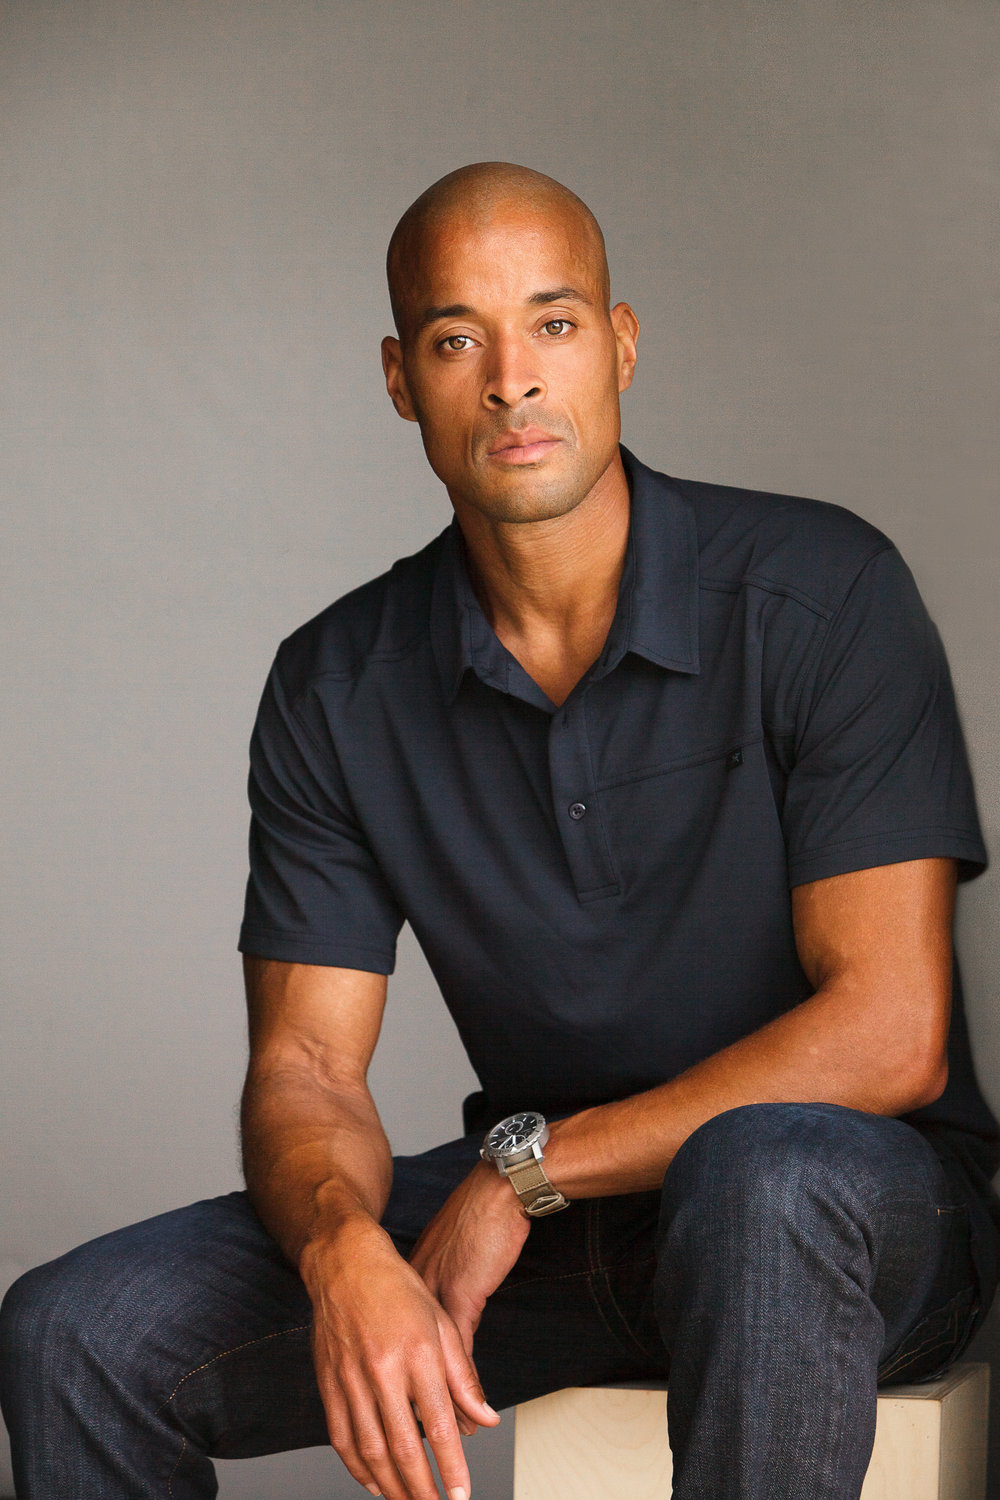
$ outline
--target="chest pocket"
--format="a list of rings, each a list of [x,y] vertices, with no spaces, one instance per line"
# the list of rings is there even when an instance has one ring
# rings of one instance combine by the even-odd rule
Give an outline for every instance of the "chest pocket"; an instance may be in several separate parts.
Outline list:
[[[766,867],[784,869],[784,845],[762,734],[730,741],[670,763],[645,767],[599,787],[608,835],[624,889],[640,894],[658,892],[666,910],[701,899],[712,906],[733,898]]]

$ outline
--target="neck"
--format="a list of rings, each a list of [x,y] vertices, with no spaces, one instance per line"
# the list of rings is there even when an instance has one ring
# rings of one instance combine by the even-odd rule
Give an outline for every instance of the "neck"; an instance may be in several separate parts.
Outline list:
[[[586,498],[565,515],[533,522],[498,522],[462,506],[455,506],[466,545],[472,581],[486,617],[501,641],[556,704],[561,703],[600,653],[614,617],[627,544],[630,511],[628,483],[618,454]]]

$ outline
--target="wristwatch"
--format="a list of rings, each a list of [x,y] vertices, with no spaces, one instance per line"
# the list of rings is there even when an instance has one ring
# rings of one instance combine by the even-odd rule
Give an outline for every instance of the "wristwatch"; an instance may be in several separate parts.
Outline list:
[[[500,1174],[508,1178],[518,1195],[525,1213],[531,1217],[541,1217],[558,1211],[569,1206],[569,1202],[550,1182],[542,1165],[543,1149],[549,1138],[549,1131],[544,1117],[536,1111],[525,1111],[505,1118],[488,1133],[480,1152],[483,1160],[494,1162]]]

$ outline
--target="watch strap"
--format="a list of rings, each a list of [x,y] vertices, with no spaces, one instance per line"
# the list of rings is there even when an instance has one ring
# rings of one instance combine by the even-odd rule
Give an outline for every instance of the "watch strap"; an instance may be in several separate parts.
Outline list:
[[[550,1182],[540,1162],[533,1157],[524,1162],[505,1166],[504,1174],[510,1181],[521,1201],[525,1213],[532,1217],[538,1217],[553,1213],[569,1206],[569,1202]]]

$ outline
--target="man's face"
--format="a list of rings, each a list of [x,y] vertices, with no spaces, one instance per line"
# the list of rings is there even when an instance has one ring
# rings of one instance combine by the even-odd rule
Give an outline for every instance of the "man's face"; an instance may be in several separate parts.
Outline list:
[[[386,338],[382,350],[388,389],[401,416],[418,422],[428,460],[459,510],[469,506],[493,521],[523,522],[565,515],[591,492],[616,458],[620,430],[619,393],[631,382],[637,325],[626,303],[608,311],[599,250],[571,210],[505,205],[478,226],[455,214],[425,234],[407,290],[404,342]]]

